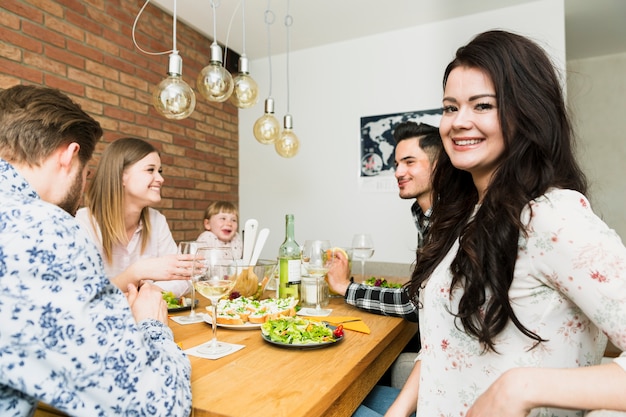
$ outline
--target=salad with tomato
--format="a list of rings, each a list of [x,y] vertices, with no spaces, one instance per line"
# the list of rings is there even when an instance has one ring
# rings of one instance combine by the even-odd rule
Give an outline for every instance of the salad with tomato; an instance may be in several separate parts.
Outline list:
[[[266,321],[261,327],[262,333],[271,341],[277,343],[299,345],[314,344],[331,343],[335,342],[343,336],[343,330],[341,329],[335,334],[333,330],[322,323],[297,316],[295,317],[283,317]]]
[[[167,304],[168,310],[173,309],[177,309],[189,306],[191,305],[191,299],[184,297],[176,297],[172,292],[168,291],[169,292],[162,292],[163,298]]]
[[[392,283],[388,281],[384,278],[380,278],[372,277],[364,281],[364,284],[371,286],[373,286],[385,288],[401,288],[403,284],[397,283]]]

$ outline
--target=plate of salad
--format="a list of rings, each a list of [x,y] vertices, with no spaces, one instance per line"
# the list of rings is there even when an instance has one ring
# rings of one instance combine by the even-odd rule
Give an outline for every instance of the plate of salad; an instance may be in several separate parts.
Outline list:
[[[169,292],[163,292],[163,299],[166,301],[168,309],[168,313],[172,313],[177,312],[191,310],[191,299],[186,297],[175,297],[174,293],[167,291]],[[196,306],[198,304],[199,300],[196,299],[195,302]]]
[[[377,278],[373,276],[364,281],[365,286],[366,285],[373,286],[384,288],[400,288],[404,285],[403,284],[397,283],[393,283],[388,281],[384,278]]]
[[[293,317],[283,317],[276,319],[266,321],[261,327],[261,334],[263,339],[267,342],[274,345],[285,348],[304,349],[315,349],[329,347],[341,342],[344,338],[343,326],[333,326],[322,322],[306,319],[299,316]]]

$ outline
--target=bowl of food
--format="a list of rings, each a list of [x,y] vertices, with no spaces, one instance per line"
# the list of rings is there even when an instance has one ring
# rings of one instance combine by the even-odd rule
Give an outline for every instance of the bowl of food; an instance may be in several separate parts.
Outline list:
[[[255,265],[243,265],[237,264],[237,279],[235,284],[229,295],[230,298],[236,298],[241,296],[250,298],[259,299],[262,295],[266,285],[273,276],[277,266],[277,261],[260,259]]]

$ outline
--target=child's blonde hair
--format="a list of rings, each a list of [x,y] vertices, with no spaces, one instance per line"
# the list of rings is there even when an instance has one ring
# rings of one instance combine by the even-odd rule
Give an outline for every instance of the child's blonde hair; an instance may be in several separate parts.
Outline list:
[[[217,201],[210,204],[205,211],[204,218],[206,220],[210,220],[211,217],[220,213],[221,212],[230,214],[234,214],[238,218],[239,217],[238,210],[235,204],[227,201]]]

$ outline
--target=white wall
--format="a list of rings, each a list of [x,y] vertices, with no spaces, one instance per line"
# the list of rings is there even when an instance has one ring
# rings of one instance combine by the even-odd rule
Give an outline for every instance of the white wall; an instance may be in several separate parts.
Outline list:
[[[626,217],[623,212],[626,207],[626,186],[624,185],[626,153],[626,135],[623,122],[626,111],[626,54],[618,54],[568,62],[568,100],[570,108],[575,116],[576,128],[579,139],[579,152],[580,160],[590,182],[590,191],[589,195],[593,209],[608,225],[616,230],[623,240],[626,236]]]
[[[441,106],[442,73],[457,48],[465,44],[476,34],[489,29],[502,28],[532,37],[543,45],[558,63],[565,63],[564,0],[543,0],[523,5],[384,34],[290,53],[290,112],[293,116],[294,130],[301,142],[299,154],[289,160],[277,155],[272,145],[260,145],[252,134],[253,122],[263,114],[263,101],[268,95],[268,59],[251,62],[251,74],[261,86],[261,98],[257,107],[239,111],[240,157],[240,205],[241,225],[250,217],[258,218],[260,227],[270,227],[270,238],[262,254],[265,258],[274,258],[284,237],[284,215],[292,212],[295,216],[296,239],[300,244],[306,239],[325,238],[337,245],[349,245],[353,234],[360,232],[372,233],[376,247],[373,261],[412,263],[417,234],[409,211],[411,201],[401,200],[395,192],[362,192],[358,190],[360,117],[436,108]],[[276,115],[281,123],[286,110],[285,55],[272,57],[273,87],[272,95],[276,102]],[[298,31],[295,18],[291,31]],[[274,31],[277,36],[284,36],[282,32]]]

